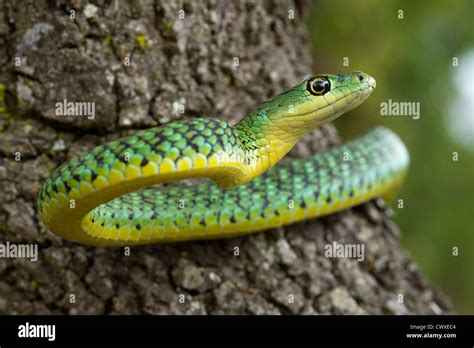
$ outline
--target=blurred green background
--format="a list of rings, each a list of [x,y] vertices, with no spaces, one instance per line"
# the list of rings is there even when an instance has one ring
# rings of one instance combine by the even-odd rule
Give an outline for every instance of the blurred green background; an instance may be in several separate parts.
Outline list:
[[[357,136],[375,125],[382,124],[394,130],[407,144],[411,157],[411,166],[407,180],[398,197],[403,199],[404,209],[399,209],[394,202],[395,219],[402,231],[402,243],[432,282],[450,296],[458,313],[474,314],[474,59],[474,0],[434,1],[321,0],[312,2],[307,24],[311,36],[314,72],[345,72],[360,70],[372,75],[377,81],[377,89],[365,103],[354,111],[336,121],[336,126],[344,139]],[[380,103],[389,101],[420,102],[421,116],[416,120],[408,116],[380,116]],[[343,66],[343,57],[349,57],[349,66]],[[459,160],[453,162],[453,152],[457,152]],[[458,256],[452,255],[455,247],[460,251]],[[453,65],[455,56],[458,60],[458,66]]]

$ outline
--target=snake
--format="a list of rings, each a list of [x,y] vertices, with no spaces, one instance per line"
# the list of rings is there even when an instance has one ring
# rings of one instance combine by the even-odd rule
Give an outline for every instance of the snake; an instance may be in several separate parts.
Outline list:
[[[101,246],[117,246],[225,238],[245,235],[331,214],[363,203],[376,198],[387,200],[394,197],[405,179],[409,164],[409,154],[402,140],[390,129],[378,126],[355,139],[308,157],[285,161],[276,165],[308,132],[330,122],[364,102],[376,87],[376,79],[358,70],[347,74],[319,74],[308,77],[303,82],[259,105],[234,125],[226,121],[213,118],[187,118],[137,132],[96,147],[63,163],[45,181],[38,192],[37,205],[41,220],[48,229],[61,238],[83,244]],[[196,179],[185,185],[175,183],[185,179]]]

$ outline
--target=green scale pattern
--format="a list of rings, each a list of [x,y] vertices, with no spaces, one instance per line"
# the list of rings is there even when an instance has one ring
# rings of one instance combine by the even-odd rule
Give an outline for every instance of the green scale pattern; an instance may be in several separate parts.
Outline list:
[[[158,164],[167,157],[175,162],[183,158],[190,158],[197,153],[204,154],[207,158],[213,154],[229,154],[236,153],[238,149],[245,149],[246,145],[240,141],[235,129],[225,121],[214,119],[195,119],[182,122],[174,122],[162,127],[158,127],[138,132],[128,137],[119,139],[97,147],[85,154],[74,158],[58,167],[42,187],[38,197],[38,204],[41,212],[44,207],[43,202],[47,202],[60,193],[69,194],[73,188],[78,189],[81,182],[91,183],[100,175],[107,177],[112,167],[124,173],[127,166],[132,165],[143,167],[150,161]],[[249,160],[253,157],[249,151],[244,159]]]
[[[187,226],[199,224],[205,226],[216,224],[224,226],[230,223],[238,224],[248,220],[258,223],[283,214],[289,210],[289,201],[293,200],[295,207],[309,210],[316,205],[321,208],[325,205],[344,202],[353,197],[363,196],[378,187],[382,187],[406,170],[408,163],[408,154],[403,144],[395,134],[386,128],[378,127],[356,140],[304,159],[291,162],[271,169],[248,183],[235,188],[223,189],[211,182],[188,187],[147,188],[139,191],[126,194],[96,208],[90,216],[92,221],[103,226],[108,223],[122,227],[141,229],[149,224],[178,231]],[[340,160],[347,157],[347,161]]]

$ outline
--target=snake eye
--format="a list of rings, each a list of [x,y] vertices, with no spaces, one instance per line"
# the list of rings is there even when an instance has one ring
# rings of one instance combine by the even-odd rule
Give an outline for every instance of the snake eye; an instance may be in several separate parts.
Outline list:
[[[331,88],[331,86],[330,82],[327,77],[321,76],[317,76],[312,78],[307,82],[307,90],[313,95],[317,96],[321,96],[328,92]]]

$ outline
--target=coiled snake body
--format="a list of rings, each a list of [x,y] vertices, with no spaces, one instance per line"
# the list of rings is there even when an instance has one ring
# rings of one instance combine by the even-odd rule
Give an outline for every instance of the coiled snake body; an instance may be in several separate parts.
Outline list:
[[[66,239],[91,245],[127,245],[226,237],[250,233],[336,212],[379,196],[389,197],[402,182],[407,170],[409,159],[405,146],[395,134],[384,128],[376,128],[360,138],[311,157],[271,168],[309,131],[334,119],[362,103],[375,87],[375,79],[363,73],[355,72],[347,75],[324,74],[315,76],[264,103],[234,126],[222,120],[208,119],[195,119],[177,122],[138,132],[131,136],[119,139],[98,147],[61,165],[44,183],[38,196],[38,205],[41,219],[52,232]],[[216,182],[187,187],[167,187],[158,189],[150,185],[197,177],[206,177]]]

